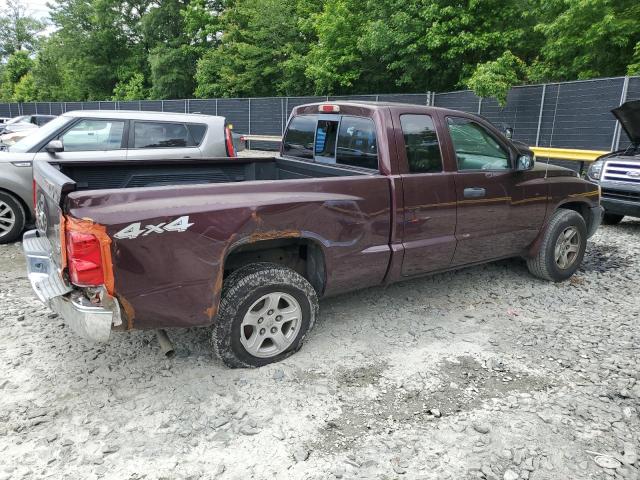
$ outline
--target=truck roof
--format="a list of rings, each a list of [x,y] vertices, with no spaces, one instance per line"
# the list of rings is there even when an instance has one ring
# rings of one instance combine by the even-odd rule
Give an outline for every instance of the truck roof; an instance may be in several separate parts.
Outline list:
[[[112,119],[147,120],[164,121],[194,122],[195,121],[210,123],[214,121],[218,122],[225,117],[202,114],[196,114],[161,112],[145,112],[129,110],[77,110],[63,113],[62,116],[73,117]]]
[[[330,101],[325,101],[305,104],[295,107],[294,111],[306,110],[310,107],[316,107],[320,105],[335,105],[343,107],[365,108],[371,110],[378,110],[384,108],[403,110],[411,109],[416,110],[432,111],[436,110],[444,112],[453,112],[460,113],[457,111],[445,108],[425,105],[407,103],[376,101],[364,101],[356,100],[342,101],[338,100],[334,101],[328,100]]]

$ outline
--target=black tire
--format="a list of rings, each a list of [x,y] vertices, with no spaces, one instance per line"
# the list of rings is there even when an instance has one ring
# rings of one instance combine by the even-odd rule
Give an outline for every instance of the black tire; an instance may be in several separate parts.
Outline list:
[[[616,225],[620,223],[623,219],[625,215],[606,213],[606,211],[603,217],[602,223],[608,225]]]
[[[587,231],[585,222],[582,216],[575,211],[561,208],[556,211],[552,216],[545,231],[541,246],[536,256],[527,260],[527,265],[531,274],[539,278],[555,282],[559,282],[567,279],[571,277],[579,267],[583,259],[586,246],[587,236]],[[556,259],[556,246],[560,235],[567,231],[570,227],[574,228],[579,236],[579,241],[578,250],[569,265],[565,268],[561,268]]]
[[[0,192],[0,220],[0,227],[10,227],[5,232],[4,228],[0,228],[0,244],[4,244],[12,242],[20,238],[25,226],[26,216],[25,209],[19,200],[11,194],[4,192]],[[11,220],[13,223],[9,224]]]
[[[220,359],[230,368],[244,368],[259,367],[283,360],[301,348],[306,334],[313,326],[318,315],[318,300],[316,292],[308,281],[292,269],[275,264],[259,263],[245,266],[231,274],[224,283],[220,305],[213,331],[212,340],[215,352]],[[301,317],[297,323],[292,343],[283,351],[272,356],[266,357],[255,356],[249,353],[241,341],[241,327],[243,320],[251,307],[264,296],[274,292],[281,292],[293,297],[299,305],[301,312]]]

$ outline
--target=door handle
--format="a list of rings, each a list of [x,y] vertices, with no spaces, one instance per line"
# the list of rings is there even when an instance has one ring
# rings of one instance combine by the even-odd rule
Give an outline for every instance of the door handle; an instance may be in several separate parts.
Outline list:
[[[467,198],[480,198],[485,196],[486,192],[485,188],[474,187],[472,188],[465,188],[464,191],[464,197]]]

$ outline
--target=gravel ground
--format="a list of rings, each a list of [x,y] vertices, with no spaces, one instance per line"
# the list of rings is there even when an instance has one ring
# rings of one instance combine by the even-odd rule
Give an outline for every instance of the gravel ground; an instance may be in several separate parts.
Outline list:
[[[177,357],[168,361],[161,356],[153,332],[116,333],[106,346],[91,345],[70,333],[63,323],[35,300],[27,282],[19,243],[0,247],[0,479],[40,478],[195,479],[301,478],[452,479],[638,479],[640,438],[640,331],[640,220],[627,220],[617,227],[602,227],[589,244],[583,268],[571,281],[556,285],[532,279],[522,261],[510,260],[323,300],[319,322],[301,352],[279,364],[253,370],[228,370],[211,354],[207,329],[170,332],[177,349]]]

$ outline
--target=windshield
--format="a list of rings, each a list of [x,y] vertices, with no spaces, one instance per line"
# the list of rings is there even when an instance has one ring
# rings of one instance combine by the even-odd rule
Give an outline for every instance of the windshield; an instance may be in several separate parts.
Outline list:
[[[12,152],[21,153],[28,152],[46,138],[74,119],[75,117],[59,116],[27,136],[15,143],[14,145],[10,146],[8,150]]]

